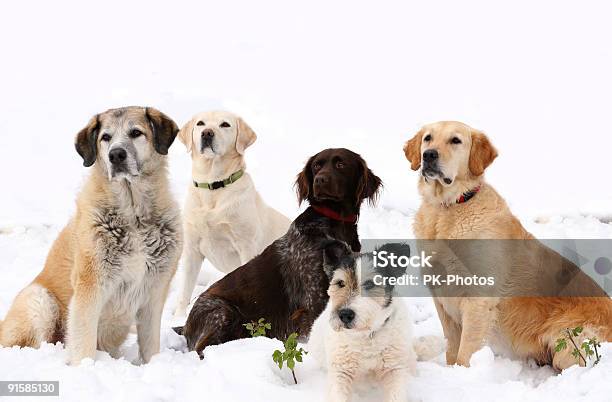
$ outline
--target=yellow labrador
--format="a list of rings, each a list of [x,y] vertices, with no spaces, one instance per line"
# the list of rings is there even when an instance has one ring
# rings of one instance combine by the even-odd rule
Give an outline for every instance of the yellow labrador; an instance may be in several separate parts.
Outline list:
[[[250,176],[245,170],[244,151],[257,140],[254,131],[239,117],[227,112],[204,112],[196,115],[181,129],[178,136],[192,156],[192,178],[184,209],[184,231],[185,235],[183,280],[176,315],[183,315],[189,303],[201,265],[205,257],[221,272],[228,273],[249,261],[275,240],[285,234],[290,224],[289,219],[265,203],[257,191]]]
[[[537,290],[546,276],[551,277],[559,267],[567,267],[567,261],[534,239],[511,212],[503,199],[484,179],[484,172],[497,156],[497,152],[485,134],[460,122],[444,121],[425,126],[405,144],[404,151],[412,169],[422,171],[418,186],[423,202],[415,217],[414,229],[417,239],[525,239],[518,253],[495,255],[496,250],[490,250],[499,277],[507,278],[506,284],[511,294],[538,295]],[[468,366],[471,355],[487,341],[500,344],[518,357],[533,358],[541,363],[551,364],[559,370],[577,363],[569,348],[559,352],[555,351],[555,344],[564,329],[584,326],[584,331],[577,341],[596,335],[599,340],[612,340],[612,300],[593,282],[585,275],[577,275],[574,282],[580,290],[596,297],[435,297],[435,302],[448,342],[447,363]],[[538,265],[537,261],[546,261],[549,265]],[[478,255],[481,259],[489,256]]]

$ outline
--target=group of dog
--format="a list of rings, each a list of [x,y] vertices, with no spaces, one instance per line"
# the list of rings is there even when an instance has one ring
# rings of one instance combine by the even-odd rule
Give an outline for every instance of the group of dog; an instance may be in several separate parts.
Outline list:
[[[184,326],[174,329],[186,337],[188,348],[203,356],[206,347],[249,336],[243,324],[263,318],[272,325],[267,336],[283,339],[295,332],[309,341],[309,350],[328,370],[330,402],[349,400],[353,381],[366,375],[382,383],[387,401],[404,401],[406,380],[414,372],[417,355],[426,356],[432,344],[413,342],[410,332],[411,321],[403,303],[393,301],[393,287],[375,285],[359,268],[370,255],[362,254],[356,226],[363,201],[374,204],[383,184],[358,154],[346,149],[326,149],[310,157],[295,181],[299,201],[310,204],[293,222],[263,202],[245,168],[244,152],[256,139],[256,133],[240,118],[228,112],[197,113],[181,130],[171,118],[151,107],[124,107],[96,114],[76,136],[76,149],[91,173],[77,198],[77,212],[53,243],[42,272],[17,296],[0,328],[0,346],[39,347],[42,342],[65,342],[70,364],[76,364],[102,350],[115,357],[135,323],[140,360],[146,363],[159,351],[161,317],[168,290],[182,254],[182,282],[176,315],[185,315],[204,257],[226,275],[206,289],[195,301]],[[460,122],[440,122],[424,126],[403,148],[412,169],[421,171],[418,188],[423,200],[415,218],[414,229],[417,239],[532,239],[495,190],[484,181],[484,172],[498,154],[485,134]],[[602,292],[596,297],[434,298],[447,343],[446,363],[469,366],[471,355],[485,343],[502,343],[520,358],[530,358],[560,370],[577,363],[570,350],[555,350],[555,341],[565,328],[584,327],[581,337],[597,336],[599,340],[612,341],[612,300]],[[182,214],[170,194],[166,154],[177,135],[192,157],[192,180]],[[526,266],[518,268],[517,279],[531,268]],[[405,245],[391,244],[382,247],[403,247],[406,254]],[[362,296],[364,286],[370,296]]]

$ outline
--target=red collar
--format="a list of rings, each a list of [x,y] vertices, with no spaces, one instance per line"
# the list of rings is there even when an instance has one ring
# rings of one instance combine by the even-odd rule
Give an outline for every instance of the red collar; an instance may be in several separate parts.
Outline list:
[[[358,215],[354,214],[353,215],[343,216],[329,208],[321,206],[313,206],[312,207],[315,211],[324,216],[331,219],[338,221],[350,223],[355,224],[358,219]]]
[[[460,204],[466,202],[476,195],[476,193],[480,192],[481,187],[480,185],[473,189],[466,192],[459,196],[456,200],[456,204]]]

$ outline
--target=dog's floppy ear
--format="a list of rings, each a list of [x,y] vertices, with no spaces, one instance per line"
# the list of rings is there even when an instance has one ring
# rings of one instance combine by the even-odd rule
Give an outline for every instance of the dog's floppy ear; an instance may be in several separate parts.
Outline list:
[[[299,206],[303,201],[307,200],[312,193],[312,184],[313,179],[312,172],[312,164],[314,157],[313,155],[307,162],[305,166],[301,172],[297,176],[296,181],[294,186],[296,190]]]
[[[236,149],[239,154],[243,155],[246,148],[247,148],[254,143],[257,137],[254,131],[250,127],[242,118],[238,117],[237,119],[237,130],[236,145]]]
[[[78,132],[75,141],[75,147],[77,152],[83,159],[83,165],[86,167],[93,165],[96,160],[97,154],[97,141],[99,126],[99,120],[98,115],[94,115],[90,120],[86,126]]]
[[[154,108],[146,107],[145,109],[145,113],[151,125],[153,133],[153,142],[155,150],[162,155],[167,155],[169,148],[173,142],[179,130],[175,122],[163,113]]]
[[[337,240],[328,240],[323,246],[323,267],[329,279],[333,278],[334,271],[338,268],[345,266],[346,267],[352,266],[354,263],[354,258],[353,253],[347,243]]]
[[[188,152],[191,153],[193,149],[193,131],[196,119],[195,116],[185,124],[179,131],[178,136],[179,140],[184,144]]]
[[[356,197],[356,204],[359,205],[363,200],[367,199],[369,204],[373,206],[377,201],[380,191],[383,187],[381,179],[377,176],[368,168],[366,162],[359,156],[360,170],[361,176],[358,183]]]
[[[471,139],[472,141],[469,160],[469,171],[475,176],[479,176],[483,174],[485,169],[489,166],[498,155],[497,151],[493,146],[486,135],[480,131],[471,130]]]
[[[421,165],[421,146],[422,138],[424,130],[422,128],[414,137],[406,142],[403,149],[407,159],[411,164],[411,170],[418,170]]]

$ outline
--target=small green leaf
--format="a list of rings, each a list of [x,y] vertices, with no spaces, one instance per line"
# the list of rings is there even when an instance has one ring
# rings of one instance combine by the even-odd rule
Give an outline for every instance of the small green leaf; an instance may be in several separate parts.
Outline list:
[[[557,343],[555,349],[556,352],[559,352],[567,348],[567,342],[565,339],[561,338],[557,340]]]

